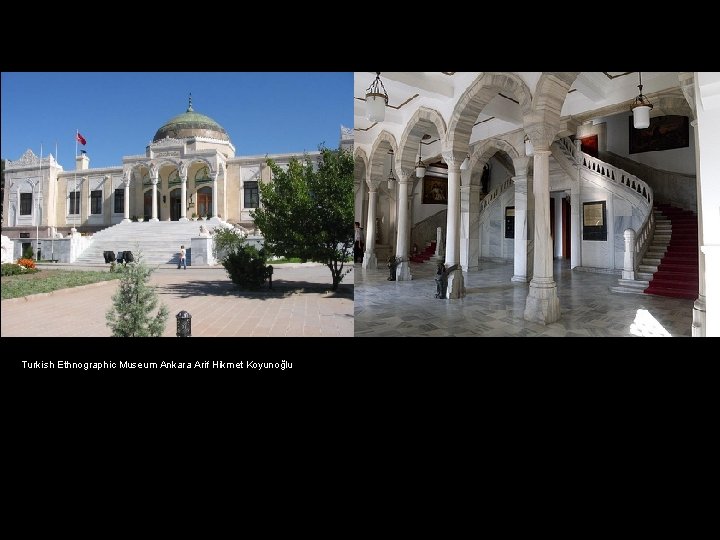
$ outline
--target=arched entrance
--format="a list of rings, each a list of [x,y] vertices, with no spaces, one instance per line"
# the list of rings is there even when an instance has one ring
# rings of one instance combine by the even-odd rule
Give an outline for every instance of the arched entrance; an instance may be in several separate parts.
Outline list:
[[[196,201],[197,199],[197,213],[199,217],[209,216],[212,212],[212,189],[209,187],[204,187],[197,190]]]
[[[170,201],[170,217],[171,221],[178,221],[181,216],[181,188],[177,188],[170,191],[169,195]]]

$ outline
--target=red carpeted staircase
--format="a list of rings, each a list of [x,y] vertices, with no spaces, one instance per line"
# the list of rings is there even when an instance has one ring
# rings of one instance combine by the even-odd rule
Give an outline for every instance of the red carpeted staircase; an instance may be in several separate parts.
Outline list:
[[[648,294],[670,297],[690,299],[697,299],[699,287],[698,232],[697,217],[695,213],[665,204],[658,204],[655,208],[671,221],[671,236],[665,252],[660,261],[658,268],[644,292]]]
[[[410,257],[410,261],[417,263],[422,263],[430,259],[435,254],[436,242],[432,241],[427,245],[424,250],[419,252],[415,255]]]

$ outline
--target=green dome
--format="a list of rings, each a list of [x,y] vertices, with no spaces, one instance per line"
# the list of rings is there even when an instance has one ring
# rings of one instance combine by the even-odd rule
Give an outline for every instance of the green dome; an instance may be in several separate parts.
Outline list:
[[[154,137],[153,142],[157,142],[167,137],[181,139],[193,137],[205,137],[223,140],[229,142],[229,138],[224,128],[208,116],[195,112],[190,101],[188,108],[185,113],[175,116],[158,129]]]

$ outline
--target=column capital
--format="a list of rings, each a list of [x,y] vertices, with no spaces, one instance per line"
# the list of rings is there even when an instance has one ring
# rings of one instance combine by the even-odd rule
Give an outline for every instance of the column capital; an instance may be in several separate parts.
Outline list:
[[[526,156],[522,156],[520,157],[512,159],[516,175],[515,178],[527,177],[528,167],[529,169],[530,158]]]
[[[537,122],[526,125],[524,128],[533,145],[535,152],[546,150],[550,147],[558,131],[557,127],[548,124],[544,122]]]
[[[398,181],[401,183],[407,183],[411,182],[413,177],[415,173],[414,169],[398,168],[396,172],[397,172],[398,176]]]
[[[443,150],[442,155],[443,159],[449,168],[455,169],[459,171],[459,168],[463,161],[467,157],[467,153],[450,150]]]

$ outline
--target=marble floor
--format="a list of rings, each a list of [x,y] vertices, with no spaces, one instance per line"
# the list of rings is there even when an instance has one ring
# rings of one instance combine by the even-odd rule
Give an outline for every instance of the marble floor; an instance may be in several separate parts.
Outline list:
[[[480,262],[479,270],[465,274],[466,295],[463,299],[447,300],[435,299],[435,264],[429,262],[422,264],[411,263],[412,281],[387,282],[388,272],[384,267],[374,270],[365,269],[355,263],[355,336],[547,336],[566,337],[597,336],[691,336],[693,301],[655,296],[614,293],[609,288],[616,285],[619,276],[570,270],[568,260],[555,260],[554,273],[560,301],[561,317],[559,321],[546,325],[525,321],[523,315],[529,284],[512,282],[513,263]]]

